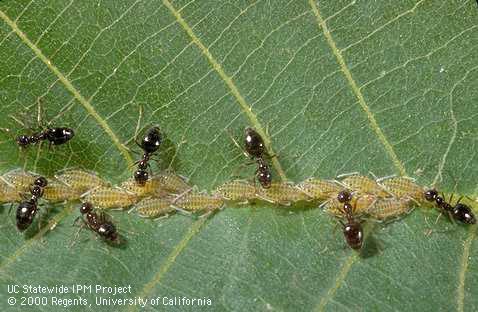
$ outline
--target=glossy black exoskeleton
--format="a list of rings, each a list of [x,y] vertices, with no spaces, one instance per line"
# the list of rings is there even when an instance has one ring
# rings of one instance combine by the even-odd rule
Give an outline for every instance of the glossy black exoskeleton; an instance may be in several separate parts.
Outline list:
[[[272,178],[271,171],[268,165],[261,157],[256,160],[257,162],[256,177],[259,182],[263,188],[268,188],[271,186]]]
[[[162,136],[159,127],[153,127],[147,131],[142,141],[138,144],[143,151],[143,156],[138,162],[138,167],[134,174],[134,178],[137,184],[143,185],[148,181],[149,177],[147,170],[152,153],[153,154],[158,150],[161,144],[162,140]]]
[[[249,127],[245,129],[245,138],[244,142],[245,150],[252,158],[263,158],[265,155],[265,147],[264,142],[261,136],[253,129]]]
[[[16,217],[16,223],[18,231],[23,231],[27,229],[33,222],[34,218],[38,211],[38,199],[43,196],[44,190],[48,183],[44,177],[38,177],[30,188],[31,198],[27,200],[22,201],[17,208]]]
[[[350,202],[352,199],[352,194],[348,191],[345,190],[338,193],[337,198],[339,202],[344,204],[341,211],[344,215],[346,222],[340,221],[343,227],[343,233],[348,245],[353,249],[358,250],[362,248],[363,242],[363,229],[361,223],[355,219],[353,212],[353,208]]]
[[[102,238],[112,243],[118,244],[120,240],[118,233],[113,223],[108,219],[104,213],[97,214],[97,213],[93,211],[93,207],[91,203],[86,202],[81,205],[80,210],[83,217],[84,215],[83,221],[86,226],[91,230],[96,233]]]
[[[52,145],[60,145],[64,144],[73,138],[75,133],[73,129],[64,127],[59,127],[55,128],[47,128],[40,132],[35,133],[29,136],[25,135],[18,136],[16,140],[17,144],[21,147],[26,147],[32,144],[35,144],[41,141],[48,141]]]
[[[474,214],[469,206],[460,202],[462,198],[460,198],[454,206],[449,202],[452,202],[453,196],[451,196],[449,201],[446,201],[444,197],[439,195],[437,190],[432,189],[425,191],[424,196],[426,200],[430,202],[434,202],[436,206],[444,212],[448,213],[452,218],[466,224],[476,224],[476,218]]]

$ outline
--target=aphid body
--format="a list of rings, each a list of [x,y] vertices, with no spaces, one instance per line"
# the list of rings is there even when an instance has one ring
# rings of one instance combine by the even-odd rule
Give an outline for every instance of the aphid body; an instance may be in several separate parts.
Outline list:
[[[331,198],[335,198],[338,193],[344,188],[335,181],[331,180],[323,180],[314,178],[310,178],[298,184],[297,187],[301,189],[306,195],[315,200],[323,200]]]
[[[135,205],[135,208],[139,215],[143,217],[154,218],[165,216],[172,212],[176,211],[174,207],[172,207],[172,201],[167,198],[147,198],[142,200]]]
[[[58,202],[78,200],[80,199],[82,193],[74,188],[71,187],[61,182],[57,181],[51,181],[46,188],[45,186],[43,198],[51,202]]]
[[[224,200],[219,196],[209,195],[205,193],[197,193],[189,192],[179,196],[173,201],[173,206],[177,207],[184,210],[193,212],[198,211],[205,211],[203,210],[212,211],[217,210],[222,208],[224,204]]]
[[[340,181],[343,184],[349,189],[358,194],[368,194],[375,195],[383,198],[392,196],[387,191],[374,180],[366,176],[358,175],[351,175],[346,177]]]
[[[257,197],[272,203],[276,204],[285,205],[289,205],[295,202],[302,201],[310,199],[302,190],[295,185],[289,182],[272,182],[269,188],[257,188],[256,193]]]
[[[379,182],[379,184],[396,198],[408,198],[413,199],[420,202],[424,200],[423,191],[423,187],[422,187],[415,183],[414,179],[407,177],[391,177],[393,178],[388,178]]]
[[[18,190],[14,187],[8,184],[4,181],[0,179],[0,203],[9,203],[21,201],[21,193],[17,191]]]
[[[101,187],[90,190],[86,193],[82,195],[82,199],[87,202],[89,202],[94,206],[100,208],[123,208],[128,207],[132,205],[137,202],[138,196],[135,194],[120,188],[116,187]]]
[[[167,171],[153,177],[154,183],[158,183],[158,187],[162,192],[163,190],[173,194],[180,194],[191,190],[191,186],[187,183],[186,179],[174,173],[174,172]]]
[[[256,198],[256,187],[250,181],[244,180],[235,180],[224,183],[215,189],[214,194],[221,197],[226,200],[231,201],[247,202],[252,200]]]
[[[54,177],[60,182],[64,183],[72,188],[76,191],[83,193],[95,188],[109,186],[110,184],[104,180],[100,178],[97,174],[93,172],[76,169],[67,169],[62,171]]]
[[[1,176],[2,180],[11,186],[14,187],[17,192],[21,193],[29,191],[29,189],[38,177],[38,175],[30,172],[24,171],[21,169],[15,169],[8,172]]]
[[[372,217],[378,220],[384,220],[397,217],[401,215],[409,213],[412,209],[411,200],[405,197],[403,198],[379,198],[367,209],[366,213]]]

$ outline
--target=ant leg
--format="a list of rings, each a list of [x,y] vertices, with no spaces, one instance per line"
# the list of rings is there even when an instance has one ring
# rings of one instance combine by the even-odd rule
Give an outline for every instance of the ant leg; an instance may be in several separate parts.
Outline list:
[[[137,123],[136,125],[134,134],[132,138],[127,140],[126,142],[122,143],[123,147],[124,147],[130,151],[132,150],[126,146],[129,145],[131,141],[134,141],[138,146],[142,146],[138,143],[137,139],[140,129],[140,125],[142,120],[143,114],[143,106],[141,105],[139,105],[139,111]]]
[[[233,136],[231,132],[229,131],[231,130],[225,130],[227,131],[230,138],[234,144],[235,145],[240,149],[246,158],[250,158],[250,155],[243,149],[245,148],[242,148]]]

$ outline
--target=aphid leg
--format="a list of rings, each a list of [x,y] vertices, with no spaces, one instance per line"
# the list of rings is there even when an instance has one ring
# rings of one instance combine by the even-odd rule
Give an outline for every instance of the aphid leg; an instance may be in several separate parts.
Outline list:
[[[355,171],[355,172],[346,173],[335,176],[339,179],[351,176],[360,175],[360,172]]]

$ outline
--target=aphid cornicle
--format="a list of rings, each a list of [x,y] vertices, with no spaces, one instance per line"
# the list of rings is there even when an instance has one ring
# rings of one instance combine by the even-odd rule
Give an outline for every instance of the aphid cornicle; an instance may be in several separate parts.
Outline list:
[[[149,178],[149,174],[147,170],[149,166],[149,162],[151,157],[159,148],[162,141],[161,133],[159,127],[156,126],[149,129],[140,143],[137,143],[143,151],[143,156],[138,162],[138,169],[134,173],[134,178],[136,182],[140,185],[144,185]]]
[[[344,190],[339,192],[337,196],[337,200],[343,204],[342,212],[346,220],[345,224],[343,221],[339,220],[343,227],[343,233],[346,240],[348,244],[352,249],[357,250],[361,249],[363,242],[363,230],[360,222],[355,219],[354,214],[354,210],[350,202],[352,199],[352,195],[348,190]]]
[[[120,243],[119,235],[117,231],[115,226],[104,213],[97,213],[93,211],[93,206],[90,202],[85,202],[80,206],[80,211],[83,217],[82,219],[85,225],[91,230],[96,233],[102,238],[107,241],[116,244]]]
[[[31,186],[30,189],[31,198],[27,200],[21,202],[17,208],[16,215],[16,224],[19,231],[23,231],[27,229],[33,222],[34,218],[38,211],[38,201],[43,195],[44,189],[48,184],[47,180],[43,177],[38,177]]]
[[[461,203],[461,197],[457,202],[454,207],[450,202],[454,199],[452,194],[448,203],[444,197],[439,195],[437,190],[433,189],[429,189],[424,192],[424,196],[426,200],[430,202],[434,202],[437,207],[448,214],[455,219],[463,223],[468,224],[476,224],[476,218],[470,207],[468,205]]]

